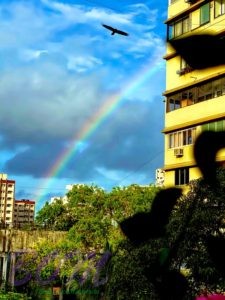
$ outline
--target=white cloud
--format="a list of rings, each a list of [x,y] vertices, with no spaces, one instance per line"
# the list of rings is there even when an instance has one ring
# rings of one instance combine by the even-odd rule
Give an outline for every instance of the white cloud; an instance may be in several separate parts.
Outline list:
[[[127,175],[125,172],[117,170],[107,169],[103,167],[97,167],[96,169],[99,174],[105,177],[105,179],[118,182]]]
[[[93,8],[87,8],[87,5],[82,5],[69,4],[61,3],[56,1],[42,0],[43,3],[50,8],[59,12],[68,20],[73,23],[82,23],[94,21],[103,22],[107,21],[110,22],[114,22],[122,24],[126,24],[130,22],[132,18],[132,14],[125,14],[112,12],[112,11],[108,9],[92,7]]]
[[[97,65],[102,65],[102,61],[99,59],[95,57],[89,56],[75,56],[73,57],[69,57],[68,60],[67,66],[69,70],[73,70],[79,72],[77,73],[82,73],[88,70],[92,69]]]
[[[69,138],[78,130],[82,127],[84,122],[96,111],[101,104],[102,98],[99,87],[99,80],[93,76],[87,76],[81,78],[67,74],[62,69],[50,64],[35,67],[35,71],[30,68],[22,68],[11,73],[5,73],[0,76],[0,91],[1,113],[0,123],[1,131],[5,137],[7,135],[14,137],[16,143],[27,141],[51,138]],[[8,121],[6,122],[6,115]]]
[[[23,60],[28,61],[34,60],[39,58],[40,56],[44,54],[48,54],[48,50],[43,50],[45,49],[39,50],[30,49],[26,49],[21,51],[21,55],[20,55]]]

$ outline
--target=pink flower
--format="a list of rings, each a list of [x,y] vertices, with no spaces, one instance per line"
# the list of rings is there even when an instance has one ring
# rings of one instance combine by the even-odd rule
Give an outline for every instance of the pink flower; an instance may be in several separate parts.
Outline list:
[[[196,300],[225,300],[225,296],[221,294],[212,294],[210,295],[202,295],[197,297]]]

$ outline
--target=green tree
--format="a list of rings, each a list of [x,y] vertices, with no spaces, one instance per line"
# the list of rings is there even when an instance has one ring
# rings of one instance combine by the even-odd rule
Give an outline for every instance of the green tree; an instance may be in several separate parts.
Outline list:
[[[224,240],[225,236],[225,170],[221,168],[217,170],[217,179],[218,185],[212,186],[206,185],[201,178],[190,183],[190,192],[180,199],[171,217],[171,221],[167,227],[170,243],[173,244],[179,235],[182,237],[180,240],[177,254],[173,261],[174,267],[181,269],[186,270],[190,284],[192,294],[199,292],[199,290],[203,288],[214,291],[218,289],[225,291],[225,280],[223,274],[219,271],[211,254],[210,253],[209,248],[211,239],[218,238]]]
[[[66,230],[66,231],[73,225],[74,221],[74,220],[67,207],[61,198],[59,199],[55,198],[53,202],[49,204],[50,203],[46,202],[42,209],[38,211],[35,221],[37,225],[54,230]]]
[[[218,184],[213,186],[207,185],[203,179],[196,180],[190,183],[190,192],[180,197],[171,214],[169,222],[167,226],[165,234],[158,238],[151,239],[139,245],[132,244],[128,241],[121,243],[116,254],[112,259],[110,263],[110,278],[106,287],[106,299],[165,299],[160,296],[160,282],[164,284],[165,288],[170,288],[169,282],[171,278],[167,277],[162,277],[166,274],[176,275],[176,279],[180,282],[188,283],[187,291],[182,299],[194,299],[196,295],[205,290],[210,292],[225,291],[225,261],[224,257],[225,247],[225,169],[217,169],[217,180]],[[185,277],[177,276],[183,273]]]
[[[96,260],[91,259],[89,266],[90,273],[92,272],[91,280],[89,282],[89,288],[93,288],[93,283],[96,273],[96,267],[93,273],[93,264],[96,265],[97,260],[101,259],[101,254],[108,248],[113,254],[118,251],[118,246],[126,239],[120,230],[119,223],[126,218],[131,216],[136,213],[145,211],[149,209],[156,194],[160,189],[154,186],[145,186],[131,185],[127,187],[115,187],[111,192],[107,193],[100,189],[96,188],[78,187],[75,186],[68,196],[68,204],[75,213],[77,217],[77,221],[69,231],[68,234],[69,239],[74,241],[80,251],[84,253],[89,253],[93,250],[96,254]],[[108,264],[104,266],[105,273],[103,277],[107,278],[109,270],[107,270]],[[99,287],[102,293],[104,289],[104,284]]]
[[[118,246],[125,238],[120,229],[119,223],[126,218],[138,212],[143,212],[150,208],[152,201],[159,190],[156,186],[143,186],[133,185],[126,187],[115,187],[112,191],[107,192],[97,186],[79,185],[75,185],[71,191],[67,194],[68,201],[65,203],[59,200],[49,204],[48,203],[38,212],[37,221],[40,224],[46,224],[53,229],[61,229],[67,227],[62,223],[69,224],[67,237],[56,245],[50,245],[46,240],[42,245],[38,245],[36,262],[40,263],[46,255],[50,254],[57,248],[58,254],[51,259],[60,262],[59,279],[64,285],[68,292],[78,289],[97,289],[102,292],[108,277],[107,263],[111,256],[107,257],[107,253],[113,254],[118,250]],[[53,271],[54,263],[52,262],[43,266],[41,276],[43,279],[48,277]],[[34,262],[32,272],[35,272],[35,264]]]
[[[147,186],[129,185],[131,186],[121,188],[119,187],[114,188],[111,192],[107,193],[103,190],[97,187],[79,186],[75,186],[68,195],[68,202],[67,204],[76,221],[70,230],[69,229],[68,237],[74,241],[78,248],[87,252],[92,251],[102,252],[108,242],[114,250],[118,244],[124,237],[122,234],[118,225],[125,218],[131,216],[136,213],[149,209],[152,201],[159,188],[152,186]]]

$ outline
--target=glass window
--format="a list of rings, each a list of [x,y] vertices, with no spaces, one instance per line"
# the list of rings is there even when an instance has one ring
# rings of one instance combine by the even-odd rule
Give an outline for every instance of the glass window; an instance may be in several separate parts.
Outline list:
[[[178,147],[182,146],[182,132],[178,132],[178,146],[177,144]]]
[[[187,140],[188,144],[192,144],[193,140],[192,137],[192,130],[187,130]]]
[[[189,31],[190,29],[189,15],[175,22],[168,24],[168,38],[169,40],[173,38],[181,35]]]
[[[216,124],[216,131],[223,131],[225,129],[224,126],[224,120],[219,120],[221,121],[217,121]]]
[[[222,95],[224,95],[225,93],[225,78],[221,78],[221,87]]]
[[[185,33],[189,31],[189,18],[187,18],[183,19],[183,23],[182,21],[183,25],[183,32],[181,33]]]
[[[175,185],[181,185],[188,184],[189,182],[189,168],[185,167],[187,168],[180,168],[175,170]]]
[[[176,100],[173,98],[179,98],[175,96],[176,97],[172,98],[169,99],[169,103],[167,105],[167,112],[170,111],[172,111],[181,107],[181,104],[179,100]]]
[[[183,92],[178,92],[167,97],[167,112],[173,111],[173,110],[197,103],[203,101],[208,100],[225,95],[225,77],[222,77],[218,79],[214,79],[206,83],[202,83],[195,86],[191,88],[188,88],[182,91]],[[187,100],[188,101],[183,101],[183,100]]]
[[[179,100],[175,100],[174,105],[174,109],[178,109],[182,106],[181,105]]]
[[[210,83],[206,83],[198,86],[198,102],[201,101],[207,100],[212,98],[212,82],[208,82]]]
[[[169,148],[173,148],[174,146],[174,141],[173,134],[169,134]]]
[[[180,131],[174,132],[169,134],[169,148],[174,148],[183,146],[192,144],[195,142],[196,132],[196,127],[192,128]]]
[[[174,26],[175,25],[171,24],[169,25],[168,26],[168,34],[167,32],[168,36],[168,40],[169,40],[173,38],[174,38]]]
[[[222,88],[221,79],[219,79],[212,82],[212,88],[213,96],[216,97],[221,96],[222,94]]]
[[[225,120],[219,120],[219,121],[207,123],[202,125],[202,131],[221,131],[225,130]]]
[[[202,25],[210,21],[210,5],[211,4],[208,3],[204,4],[204,5],[200,7],[200,25]]]
[[[174,24],[174,33],[175,37],[176,37],[182,34],[182,22],[178,21],[178,22]]]
[[[213,3],[215,3],[214,6],[214,16],[217,17],[224,14],[225,12],[225,0],[218,0]]]
[[[185,130],[183,133],[183,145],[187,145],[187,133]]]

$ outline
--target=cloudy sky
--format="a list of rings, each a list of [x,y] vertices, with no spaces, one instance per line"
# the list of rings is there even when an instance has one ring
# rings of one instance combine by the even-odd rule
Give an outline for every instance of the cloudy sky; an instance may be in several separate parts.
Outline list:
[[[16,179],[16,199],[26,198],[36,200],[39,209],[49,197],[65,194],[65,184],[76,183],[94,184],[110,190],[113,186],[124,186],[132,183],[143,184],[153,183],[155,179],[155,169],[163,165],[163,136],[161,132],[164,122],[164,106],[162,93],[165,89],[165,64],[162,57],[165,53],[165,37],[166,29],[163,22],[166,18],[167,1],[108,0],[1,0],[0,7],[0,173],[7,173],[9,179]],[[130,36],[112,35],[101,24],[107,24],[128,32]]]

